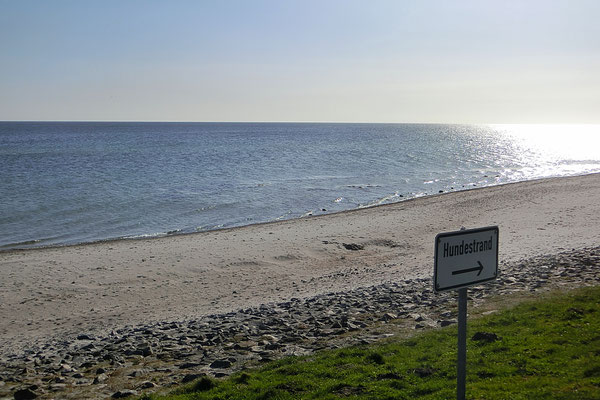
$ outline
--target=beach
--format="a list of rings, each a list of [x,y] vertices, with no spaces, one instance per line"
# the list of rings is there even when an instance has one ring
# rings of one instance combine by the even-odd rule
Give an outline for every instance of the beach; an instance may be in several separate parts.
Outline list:
[[[495,225],[499,227],[499,277],[495,281],[470,289],[470,302],[475,310],[497,309],[499,301],[511,303],[546,290],[562,290],[600,283],[597,266],[600,261],[600,174],[546,179],[429,196],[392,204],[321,216],[209,232],[143,240],[122,240],[62,247],[0,252],[0,397],[13,395],[19,389],[42,398],[94,398],[123,397],[186,382],[205,375],[221,377],[250,366],[289,355],[309,354],[320,349],[370,343],[405,331],[442,327],[456,323],[454,293],[434,293],[432,285],[434,237],[441,232]]]
[[[499,264],[530,257],[597,245],[600,237],[600,174],[546,179],[430,196],[387,205],[333,214],[217,231],[144,240],[125,240],[43,249],[0,252],[0,349],[3,354],[17,352],[24,347],[42,343],[50,338],[71,338],[83,333],[105,332],[124,326],[160,321],[177,321],[275,302],[414,278],[431,278],[433,269],[433,239],[438,232],[495,225],[500,229]]]

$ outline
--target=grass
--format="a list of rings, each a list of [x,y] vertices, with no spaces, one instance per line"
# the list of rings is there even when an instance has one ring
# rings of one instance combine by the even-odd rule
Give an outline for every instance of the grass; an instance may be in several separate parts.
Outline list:
[[[537,301],[528,301],[496,314],[468,321],[467,399],[600,399],[600,287],[582,289],[566,294],[556,294]],[[409,339],[322,352],[308,357],[290,357],[271,363],[260,369],[244,371],[221,381],[204,378],[162,397],[158,395],[144,395],[145,399],[189,400],[194,399],[278,399],[450,399],[456,397],[456,325],[447,328],[429,331]]]

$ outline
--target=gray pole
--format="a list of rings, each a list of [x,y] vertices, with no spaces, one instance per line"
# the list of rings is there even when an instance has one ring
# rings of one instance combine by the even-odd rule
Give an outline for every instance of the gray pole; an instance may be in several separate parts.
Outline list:
[[[458,297],[458,350],[457,373],[457,400],[465,400],[466,390],[466,348],[467,326],[467,288],[462,288],[458,290],[459,299]]]

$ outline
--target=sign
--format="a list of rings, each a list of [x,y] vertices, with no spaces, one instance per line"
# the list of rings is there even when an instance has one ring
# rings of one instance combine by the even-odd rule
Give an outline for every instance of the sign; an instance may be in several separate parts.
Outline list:
[[[497,226],[437,234],[435,241],[434,284],[435,291],[443,291],[457,289],[496,279],[498,271],[498,240],[499,230]]]

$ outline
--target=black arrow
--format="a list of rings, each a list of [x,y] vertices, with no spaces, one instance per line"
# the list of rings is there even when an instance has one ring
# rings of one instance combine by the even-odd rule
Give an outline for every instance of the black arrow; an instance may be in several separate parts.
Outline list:
[[[484,267],[483,266],[480,261],[477,262],[479,266],[471,268],[460,270],[454,271],[453,270],[452,275],[456,275],[466,273],[477,271],[478,271],[477,276],[479,276],[483,270]]]

